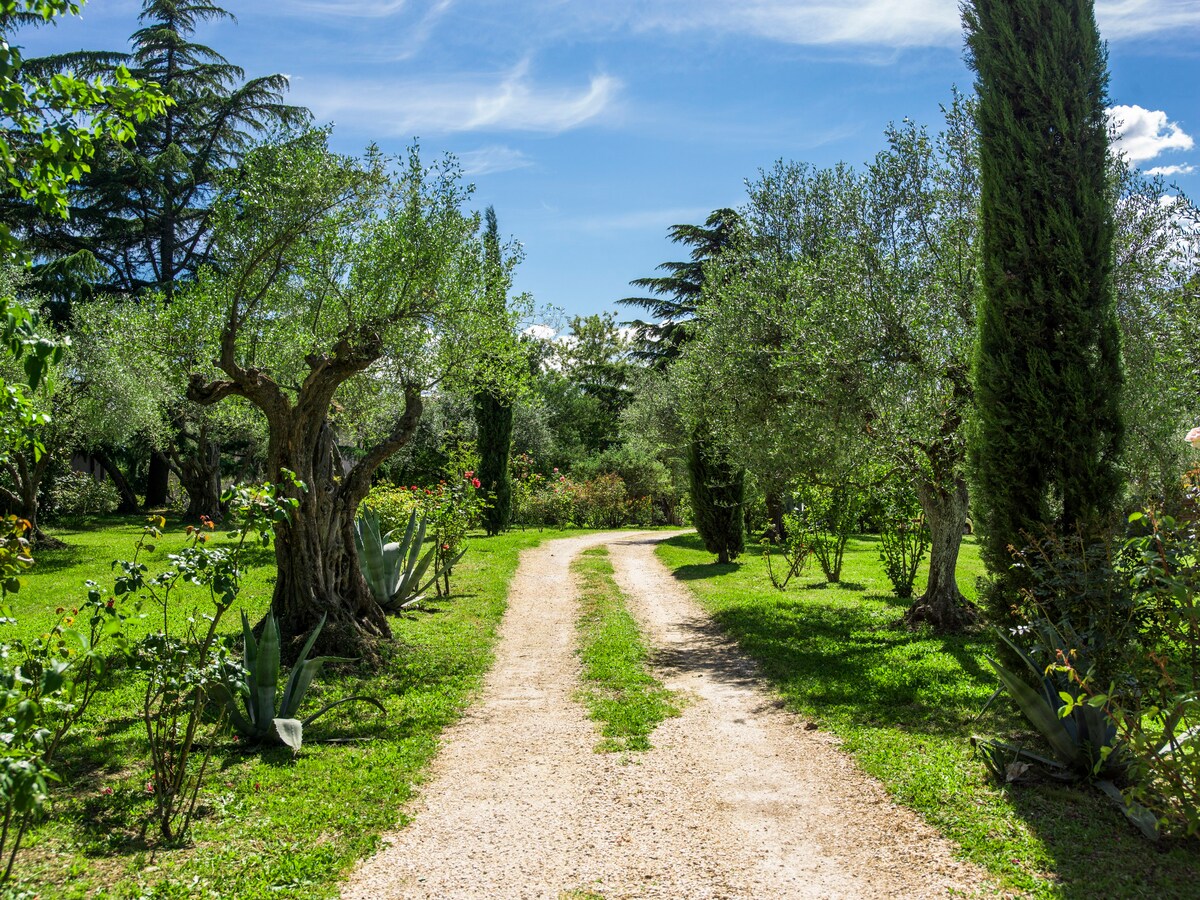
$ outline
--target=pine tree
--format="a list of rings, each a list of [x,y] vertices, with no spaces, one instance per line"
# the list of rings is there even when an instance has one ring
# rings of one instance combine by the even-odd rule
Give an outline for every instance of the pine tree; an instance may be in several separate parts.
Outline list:
[[[731,463],[723,449],[714,440],[709,430],[702,424],[694,430],[688,450],[688,466],[694,523],[708,551],[717,554],[719,563],[728,563],[737,558],[744,550],[743,502],[744,498],[744,470]]]
[[[672,241],[693,247],[690,260],[664,263],[657,268],[669,274],[637,279],[630,284],[651,291],[653,297],[631,297],[617,301],[620,305],[641,307],[653,316],[653,321],[635,320],[624,324],[634,327],[638,346],[633,354],[656,368],[665,369],[678,357],[700,323],[695,316],[705,288],[705,264],[730,246],[742,222],[737,211],[723,207],[712,212],[703,225],[676,224],[668,230]],[[718,554],[719,562],[728,563],[744,550],[743,510],[744,470],[734,466],[713,444],[706,422],[700,422],[694,430],[686,456],[694,522],[709,551]]]
[[[999,575],[991,612],[1003,621],[1024,575],[1011,568],[1011,550],[1048,529],[1097,535],[1113,513],[1121,486],[1117,462],[1122,440],[1119,398],[1123,378],[1112,284],[1113,223],[1107,183],[1106,60],[1090,0],[971,0],[964,10],[970,61],[977,74],[982,193],[982,242],[984,297],[979,313],[973,375],[978,417],[970,445],[975,519],[983,535],[982,553],[991,571]]]
[[[671,241],[693,247],[690,260],[664,263],[657,268],[669,274],[636,279],[630,284],[651,292],[655,296],[626,298],[617,301],[619,305],[641,307],[651,314],[653,321],[635,320],[624,323],[634,328],[638,343],[634,356],[658,367],[664,366],[677,356],[696,326],[695,315],[704,288],[704,262],[716,256],[731,243],[741,222],[738,212],[726,207],[712,211],[704,225],[678,224],[671,227],[668,232]]]
[[[477,392],[473,401],[477,430],[477,442],[480,460],[477,476],[481,483],[487,505],[483,515],[483,526],[489,537],[498,534],[510,525],[512,507],[512,477],[509,468],[513,426],[513,409],[511,401],[491,390]],[[488,271],[486,288],[489,304],[502,316],[505,303],[500,245],[496,213],[490,205],[485,212],[485,230],[484,237],[485,259]]]
[[[59,258],[85,251],[100,263],[100,273],[93,286],[97,291],[133,295],[157,289],[169,298],[209,260],[210,228],[208,205],[220,178],[234,167],[257,136],[277,127],[307,122],[308,110],[283,103],[287,77],[277,74],[246,80],[244,71],[215,50],[190,40],[199,26],[208,22],[236,18],[224,9],[201,0],[145,0],[139,17],[142,27],[131,36],[132,51],[127,55],[89,54],[93,67],[98,60],[123,63],[138,80],[156,83],[173,102],[165,114],[138,124],[135,147],[107,144],[73,198],[72,228],[39,236],[42,257]]]
[[[201,267],[211,262],[209,203],[221,178],[235,167],[259,134],[308,121],[308,110],[283,103],[287,77],[277,74],[246,80],[244,71],[215,50],[190,40],[199,26],[235,16],[204,0],[144,0],[130,54],[84,53],[57,58],[61,64],[87,64],[90,73],[103,64],[125,64],[138,80],[156,83],[173,102],[166,113],[138,125],[134,147],[109,143],[99,148],[91,171],[73,194],[70,227],[27,227],[40,260],[40,288],[57,300],[55,316],[65,320],[71,303],[100,292],[136,296],[157,290],[169,303],[180,285],[192,279]],[[147,508],[165,504],[172,460],[190,498],[188,514],[219,517],[219,448],[206,438],[191,453],[182,437],[171,448],[151,452],[145,501]],[[182,417],[177,424],[180,435],[191,425]],[[124,509],[137,499],[123,491]]]

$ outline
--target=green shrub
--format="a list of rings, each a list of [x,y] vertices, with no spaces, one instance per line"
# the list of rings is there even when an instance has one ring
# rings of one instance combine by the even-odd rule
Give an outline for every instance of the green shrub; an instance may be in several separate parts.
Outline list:
[[[90,474],[69,469],[55,479],[48,492],[48,503],[45,512],[48,516],[77,516],[102,515],[114,512],[119,504],[119,495],[114,485],[107,478],[98,481]]]
[[[915,494],[906,486],[891,485],[888,489],[876,493],[871,506],[875,512],[880,535],[879,554],[885,570],[898,598],[909,599],[913,596],[913,586],[922,561],[930,546],[929,532]]]

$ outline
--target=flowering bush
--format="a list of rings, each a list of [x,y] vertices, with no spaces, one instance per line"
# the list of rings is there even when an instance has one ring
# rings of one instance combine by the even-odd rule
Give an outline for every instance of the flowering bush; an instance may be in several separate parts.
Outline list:
[[[626,485],[622,478],[614,473],[606,473],[588,481],[577,483],[574,488],[575,506],[575,521],[588,527],[599,528],[620,527],[629,521],[630,504],[627,498]]]
[[[377,485],[368,494],[363,503],[379,515],[381,530],[385,532],[406,527],[413,510],[426,520],[428,532],[437,547],[434,568],[442,571],[442,577],[437,586],[439,595],[449,595],[452,566],[447,564],[462,551],[469,530],[478,527],[484,506],[480,481],[473,470],[467,470],[452,484],[444,480],[432,487]]]
[[[512,460],[514,523],[521,526],[610,528],[628,525],[655,525],[661,518],[653,496],[630,496],[628,485],[620,475],[612,472],[602,473],[586,479],[577,479],[554,468],[548,475],[538,472],[534,459],[528,454],[518,454]]]

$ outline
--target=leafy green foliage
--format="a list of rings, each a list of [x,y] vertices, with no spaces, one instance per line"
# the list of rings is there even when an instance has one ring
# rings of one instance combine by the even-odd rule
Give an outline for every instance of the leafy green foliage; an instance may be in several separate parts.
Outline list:
[[[743,552],[745,543],[743,508],[745,485],[745,472],[730,459],[728,453],[704,427],[699,427],[693,434],[688,450],[691,501],[694,523],[710,552],[717,554],[719,563],[729,563]]]
[[[118,597],[129,594],[160,607],[163,626],[146,637],[137,648],[136,661],[145,678],[142,708],[153,776],[146,790],[154,796],[156,823],[162,840],[169,843],[182,840],[188,832],[213,751],[214,739],[224,723],[207,724],[204,715],[209,699],[226,692],[227,673],[234,662],[225,645],[216,639],[221,620],[240,594],[248,540],[253,536],[264,546],[270,542],[270,529],[290,517],[299,502],[284,493],[305,487],[293,480],[291,484],[235,488],[228,497],[234,517],[241,519],[237,543],[231,547],[207,547],[209,532],[215,527],[211,520],[203,519],[201,528],[187,527],[191,542],[169,557],[170,566],[153,577],[140,557],[152,553],[166,523],[162,517],[152,517],[138,542],[132,559],[115,563],[114,592]],[[175,592],[185,583],[206,589],[214,611],[206,616],[207,626],[200,632],[194,618],[189,618],[180,634],[173,630],[171,608]]]
[[[0,113],[6,124],[0,139],[0,194],[33,203],[44,213],[65,220],[69,211],[67,188],[87,174],[97,144],[107,137],[120,143],[132,140],[135,134],[135,123],[163,113],[171,101],[156,86],[140,83],[123,65],[116,68],[109,81],[89,81],[65,73],[43,78],[26,71],[12,28],[39,20],[47,22],[64,15],[78,15],[84,0],[6,0],[0,7]],[[17,240],[8,224],[0,224],[0,255],[9,260],[21,251]]]
[[[798,489],[793,499],[798,508],[791,524],[804,534],[828,582],[835,583],[840,582],[846,545],[851,535],[857,529],[863,496],[860,487],[844,476],[831,486],[819,485],[808,485]]]
[[[880,559],[898,597],[907,599],[913,596],[913,585],[922,560],[929,548],[928,532],[922,516],[911,519],[888,520],[880,533]]]

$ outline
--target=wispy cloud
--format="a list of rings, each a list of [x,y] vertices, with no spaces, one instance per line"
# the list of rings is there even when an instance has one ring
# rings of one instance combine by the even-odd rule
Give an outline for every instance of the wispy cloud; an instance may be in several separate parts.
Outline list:
[[[532,166],[534,162],[524,152],[504,145],[491,145],[457,154],[466,175],[485,175],[515,170]]]
[[[749,35],[783,43],[814,46],[847,45],[868,48],[959,47],[962,41],[959,0],[742,0],[736,3],[718,0],[609,0],[597,9],[578,11],[575,5],[549,0],[542,6],[552,15],[573,14],[592,31],[600,27],[666,31],[671,33],[712,32]],[[1200,5],[1188,0],[1098,0],[1097,19],[1104,38],[1122,39],[1200,29]]]
[[[593,76],[585,89],[538,85],[531,79],[527,60],[497,79],[467,76],[441,81],[431,78],[400,80],[339,81],[331,78],[302,92],[296,91],[296,99],[309,105],[319,120],[330,120],[340,124],[369,126],[372,130],[401,134],[442,133],[481,131],[518,131],[558,133],[592,122],[612,107],[622,86],[616,78],[602,74]]]
[[[1185,164],[1179,165],[1158,166],[1146,170],[1146,174],[1151,176],[1172,177],[1178,175],[1192,174],[1196,169],[1195,165]]]
[[[1200,30],[1200,6],[1191,0],[1100,0],[1096,5],[1097,20],[1103,36],[1107,38],[1132,38],[1162,34],[1177,34],[1181,31]]]
[[[630,211],[592,216],[578,220],[576,224],[582,230],[594,232],[638,230],[664,230],[672,225],[683,223],[702,222],[711,213],[711,209],[703,207],[689,207]]]
[[[1117,105],[1106,111],[1116,127],[1118,136],[1114,148],[1123,153],[1130,162],[1136,164],[1154,159],[1166,152],[1176,150],[1191,150],[1195,142],[1177,123],[1169,121],[1166,112],[1159,110],[1149,110],[1137,105]]]
[[[409,0],[359,0],[349,3],[332,0],[294,0],[292,7],[300,12],[321,15],[356,18],[388,18],[405,10],[410,4]]]

